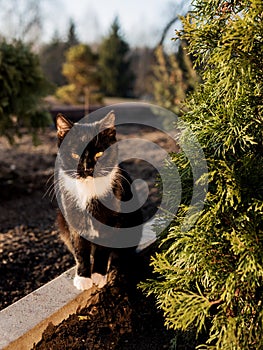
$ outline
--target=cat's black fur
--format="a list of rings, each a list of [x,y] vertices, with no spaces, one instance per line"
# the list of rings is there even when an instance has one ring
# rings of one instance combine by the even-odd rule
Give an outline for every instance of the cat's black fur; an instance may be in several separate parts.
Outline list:
[[[88,240],[68,222],[61,210],[59,210],[57,220],[61,236],[64,241],[74,256],[77,264],[75,279],[81,277],[89,279],[96,274],[104,276],[107,274],[109,266],[109,258],[112,253],[124,256],[126,260],[135,252],[135,248],[110,248],[95,243]],[[96,155],[99,152],[103,152],[110,146],[116,143],[116,132],[114,123],[115,117],[113,113],[109,113],[102,121],[91,124],[90,128],[100,128],[102,122],[104,127],[101,132],[88,143],[78,160],[75,175],[76,177],[85,181],[86,178],[95,176],[94,171],[97,162]],[[95,219],[102,223],[111,227],[123,228],[132,227],[142,224],[143,219],[141,210],[139,209],[131,213],[124,213],[112,210],[107,207],[95,196],[88,201],[87,205],[87,209]],[[130,200],[133,195],[131,191],[131,180],[126,172],[118,165],[114,165],[114,181],[112,181],[112,190],[117,199],[126,202]],[[58,143],[59,148],[74,124],[60,113],[56,120]],[[69,154],[64,155],[64,163],[70,160],[71,156],[78,147],[76,143],[76,138],[72,138],[74,142],[70,146]],[[68,206],[75,210],[76,203],[70,196],[65,196]],[[81,211],[77,209],[79,215],[77,221],[86,220],[86,210]],[[107,164],[114,164],[116,155],[113,151],[107,156],[113,158],[108,160]],[[87,285],[74,281],[75,286],[80,289],[87,289]],[[141,232],[135,229],[133,234],[137,235],[137,244],[139,243]],[[103,286],[104,283],[99,283],[96,279],[94,283]],[[105,171],[102,168],[101,175]],[[63,191],[63,185],[60,190]]]

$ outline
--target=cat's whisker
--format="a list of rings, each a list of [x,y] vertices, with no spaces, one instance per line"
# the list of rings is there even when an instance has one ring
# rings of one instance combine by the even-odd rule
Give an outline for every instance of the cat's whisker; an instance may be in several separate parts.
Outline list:
[[[59,183],[53,182],[55,183],[53,183],[49,186],[47,190],[43,196],[43,198],[48,195],[49,197],[50,195],[52,202],[54,198],[57,193],[57,190],[59,186]]]
[[[53,184],[51,185],[50,185],[43,195],[42,198],[42,199],[46,197],[47,195],[49,197],[51,195],[52,191]]]
[[[68,170],[64,170],[62,171],[68,175],[73,176],[71,177],[76,177],[78,174],[76,170],[74,169],[66,169]]]
[[[42,198],[44,198],[47,196],[51,197],[52,202],[54,198],[60,188],[63,187],[63,183],[59,177],[59,171],[55,171],[48,179],[46,183],[48,185],[52,180],[52,182],[48,187]],[[69,174],[72,178],[77,178],[78,174],[77,174],[76,170],[74,170],[68,169],[70,170],[65,170],[65,173]]]
[[[54,183],[55,182],[51,183],[44,194],[42,198],[45,198],[47,196],[51,196],[52,201],[54,198],[55,197],[51,194],[53,194],[54,187]]]
[[[115,181],[122,180],[126,182],[128,183],[126,184],[130,184],[127,178],[118,171],[119,169],[119,167],[118,166],[114,166],[112,167],[105,167],[102,169],[109,172],[107,173],[109,173],[114,170],[117,170],[116,175],[116,176],[114,179],[115,184],[117,182]],[[121,170],[128,175],[129,175],[127,171],[123,169]],[[123,187],[122,185],[122,189],[123,191]],[[105,170],[106,169],[108,170]]]
[[[46,182],[46,184],[47,186],[50,182],[51,181],[54,179],[54,173],[52,173],[49,177]]]
[[[47,185],[48,187],[44,194],[43,194],[42,198],[44,198],[48,195],[49,197],[50,193],[50,189],[52,188],[53,184],[54,174],[53,174],[47,179],[46,183],[46,187]],[[48,186],[48,185],[52,180],[52,183]]]
[[[53,194],[52,198],[54,199],[55,195],[58,196],[61,191],[65,188],[64,184],[62,180],[58,180],[60,181],[57,181],[56,185],[55,183],[52,190],[53,190]]]
[[[126,182],[128,183],[126,184],[130,184],[128,180],[124,175],[120,174],[118,166],[113,166],[115,167],[107,167],[103,169],[108,169],[110,170],[105,170],[109,173],[114,170],[118,170],[117,171],[114,178],[113,182],[118,184],[121,188],[123,192],[124,190],[124,188],[121,182],[117,180],[121,180],[120,179]]]

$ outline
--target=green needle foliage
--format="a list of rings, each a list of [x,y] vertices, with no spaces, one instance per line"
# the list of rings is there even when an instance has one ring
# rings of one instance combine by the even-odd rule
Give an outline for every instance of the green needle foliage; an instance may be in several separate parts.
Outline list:
[[[262,94],[263,74],[263,2],[259,0],[234,0],[230,1],[210,0],[194,0],[191,14],[182,19],[185,28],[178,34],[189,42],[188,50],[195,56],[196,63],[201,69],[202,84],[188,99],[188,112],[181,118],[187,123],[198,139],[205,155],[209,170],[209,183],[206,201],[194,226],[185,233],[182,228],[186,220],[193,185],[190,164],[183,151],[173,155],[173,163],[177,165],[181,177],[183,192],[182,201],[176,216],[161,243],[161,249],[151,260],[157,278],[142,285],[146,293],[155,293],[159,307],[163,309],[167,326],[178,331],[193,329],[200,335],[198,349],[229,350],[263,349],[263,170],[263,98]],[[181,138],[187,138],[187,131],[184,131]],[[175,193],[171,193],[166,200],[170,200]]]
[[[97,55],[92,52],[90,46],[83,44],[79,44],[69,48],[66,54],[66,61],[63,65],[62,73],[67,79],[69,84],[59,87],[56,92],[57,97],[65,103],[76,104],[85,102],[87,103],[91,102],[95,104],[101,102],[102,96],[98,92],[100,82],[97,64]]]
[[[33,139],[36,143],[36,133],[38,129],[51,124],[51,118],[48,112],[43,107],[41,103],[41,98],[47,95],[51,89],[51,85],[46,80],[41,69],[37,55],[31,52],[29,47],[20,42],[16,42],[9,44],[4,41],[0,43],[0,135],[6,136],[13,144],[15,135],[19,135],[22,127],[24,127],[32,133]]]
[[[132,88],[134,76],[133,75],[130,68],[130,60],[128,56],[129,52],[129,46],[122,36],[118,18],[115,19],[111,26],[110,32],[108,36],[104,38],[99,48],[99,62],[98,62],[101,81],[101,86],[104,93],[108,96],[115,96],[124,97],[128,96]]]

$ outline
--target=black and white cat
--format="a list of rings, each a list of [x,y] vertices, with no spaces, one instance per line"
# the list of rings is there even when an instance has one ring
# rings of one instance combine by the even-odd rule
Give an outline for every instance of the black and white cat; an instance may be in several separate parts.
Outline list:
[[[94,284],[101,288],[106,284],[111,255],[123,255],[126,259],[134,253],[141,236],[142,213],[138,205],[134,211],[128,212],[121,207],[132,199],[136,201],[136,195],[131,186],[132,182],[128,175],[117,162],[118,153],[116,139],[115,116],[111,111],[102,120],[92,123],[73,123],[60,113],[57,117],[56,122],[59,151],[58,156],[57,179],[60,202],[57,220],[61,236],[76,260],[76,274],[74,280],[75,287],[81,290],[88,289]],[[121,248],[133,246],[135,248]],[[124,233],[123,228],[127,229]]]

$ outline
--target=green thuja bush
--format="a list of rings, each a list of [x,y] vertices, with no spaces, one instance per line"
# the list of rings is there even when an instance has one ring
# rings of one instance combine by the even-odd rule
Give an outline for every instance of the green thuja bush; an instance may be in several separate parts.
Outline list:
[[[263,138],[263,102],[262,98],[263,70],[263,2],[258,0],[243,1],[195,0],[192,5],[192,10],[186,18],[182,18],[184,29],[178,34],[189,42],[188,50],[195,56],[196,63],[201,69],[202,85],[188,98],[187,105],[189,111],[181,117],[197,138],[204,152],[208,167],[208,190],[205,202],[194,225],[186,231],[182,229],[186,221],[191,219],[189,197],[194,186],[190,163],[183,151],[172,155],[172,162],[177,165],[181,177],[183,192],[181,204],[173,221],[161,241],[160,249],[152,259],[152,264],[156,278],[141,286],[149,294],[154,293],[159,306],[164,312],[166,326],[177,331],[194,330],[198,336],[199,349],[230,350],[263,349]],[[174,193],[168,194],[166,201],[170,201]],[[184,131],[181,138],[187,138],[187,131]],[[204,182],[204,176],[196,181]]]
[[[47,95],[51,91],[51,86],[47,81],[44,76],[39,63],[38,56],[31,51],[29,47],[20,42],[8,43],[4,41],[0,43],[0,135],[6,136],[12,144],[15,135],[19,135],[22,127],[24,127],[31,132],[34,139],[36,142],[36,131],[40,128],[45,126],[51,123],[51,119],[49,113],[44,108],[41,102],[41,98]]]

